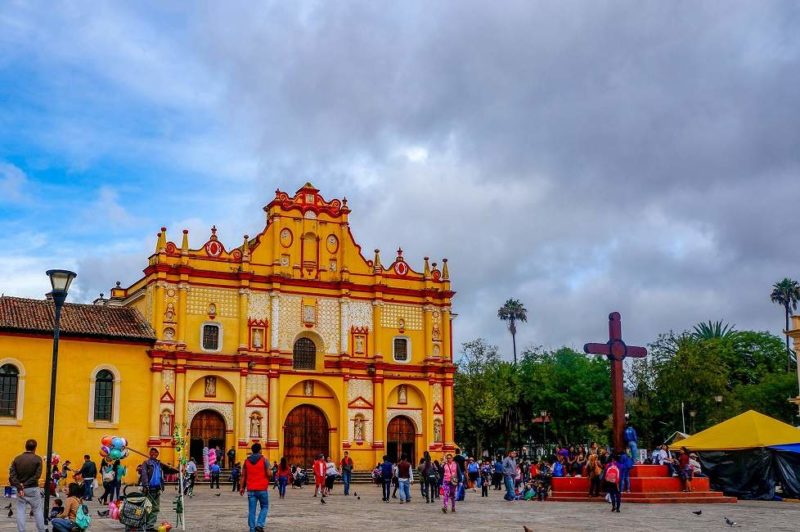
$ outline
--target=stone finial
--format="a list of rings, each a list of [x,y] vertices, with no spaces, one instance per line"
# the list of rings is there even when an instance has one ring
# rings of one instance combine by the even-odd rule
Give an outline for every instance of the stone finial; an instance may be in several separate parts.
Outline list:
[[[167,227],[162,227],[160,231],[157,236],[158,236],[156,248],[156,253],[166,252],[166,233]]]
[[[448,259],[443,257],[442,262],[442,279],[445,280],[449,280]]]
[[[430,277],[431,273],[431,271],[429,263],[429,257],[425,256],[427,257],[424,257],[424,270],[423,272],[425,278]]]
[[[380,252],[379,248],[374,250],[375,254],[374,261],[373,268],[374,266],[374,271],[377,273],[382,271],[382,267],[380,259]]]
[[[243,237],[242,253],[243,259],[248,260],[249,260],[250,256],[249,241],[249,235],[245,234]]]
[[[211,229],[211,233],[210,240],[217,240],[217,234],[216,236],[217,230],[217,229],[215,225],[212,225]]]
[[[398,247],[397,252],[398,259],[403,257],[403,251],[402,247]]]
[[[188,231],[189,233],[188,229],[184,229],[183,232],[182,242],[181,247],[181,255],[187,255],[189,250]]]

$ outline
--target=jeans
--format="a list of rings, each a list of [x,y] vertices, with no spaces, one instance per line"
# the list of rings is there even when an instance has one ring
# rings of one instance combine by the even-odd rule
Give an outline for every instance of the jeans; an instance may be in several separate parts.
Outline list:
[[[342,474],[342,478],[344,486],[344,495],[349,495],[349,491],[351,478],[351,471],[343,469]]]
[[[67,519],[61,518],[55,518],[51,520],[53,532],[70,532],[75,525],[74,522]]]
[[[84,489],[83,498],[86,500],[92,500],[93,496],[93,484],[95,479],[84,479],[83,484]]]
[[[620,491],[630,491],[630,469],[626,469],[621,472],[621,476]]]
[[[45,532],[45,528],[43,512],[43,498],[41,489],[37,487],[30,487],[24,489],[24,497],[18,495],[17,502],[17,510],[16,514],[17,522],[17,528],[19,532],[25,532],[25,527],[26,519],[29,513],[28,505],[33,513],[37,531],[40,532]]]
[[[288,477],[278,477],[278,487],[279,495],[282,499],[285,495],[288,481]]]
[[[611,498],[612,510],[619,510],[620,505],[621,501],[621,496],[620,491],[616,483],[612,482],[606,482],[606,489]]]
[[[385,501],[389,501],[390,497],[391,487],[391,479],[386,479],[385,477],[382,481],[383,491],[383,500]]]
[[[399,487],[400,495],[399,497],[401,501],[405,501],[410,502],[410,479],[399,479]]]
[[[638,446],[637,442],[633,441],[629,441],[631,442],[628,442],[628,446],[631,453],[631,457],[634,463],[637,463],[639,460],[639,453]]]
[[[269,492],[265,490],[263,491],[248,491],[248,524],[250,532],[254,532],[256,527],[264,528],[266,525],[267,516],[269,507]],[[257,504],[261,507],[257,519],[256,516],[256,508]]]
[[[504,475],[504,482],[506,490],[506,493],[504,497],[507,500],[515,500],[514,484],[514,480],[512,476],[508,475]]]

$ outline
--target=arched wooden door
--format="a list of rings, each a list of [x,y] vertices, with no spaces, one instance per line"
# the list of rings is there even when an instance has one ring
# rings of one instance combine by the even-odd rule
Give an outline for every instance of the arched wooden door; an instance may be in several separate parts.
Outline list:
[[[415,449],[414,447],[416,430],[413,423],[407,416],[397,416],[390,421],[387,432],[387,454],[392,461],[397,461],[400,457],[404,453],[412,464],[416,463]]]
[[[284,426],[284,455],[289,463],[293,465],[298,464],[309,469],[319,454],[329,455],[329,428],[326,418],[319,408],[309,405],[301,405],[296,407],[288,414]]]
[[[194,458],[199,465],[203,460],[202,450],[205,445],[210,449],[219,446],[224,452],[225,448],[225,421],[221,414],[212,410],[202,410],[195,415],[192,420],[190,430],[190,456]]]

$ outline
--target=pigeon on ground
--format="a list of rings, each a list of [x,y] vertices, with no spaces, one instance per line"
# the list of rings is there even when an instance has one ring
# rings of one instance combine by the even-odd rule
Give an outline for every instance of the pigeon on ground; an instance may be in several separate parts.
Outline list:
[[[354,490],[354,496],[358,497],[357,491],[356,493]]]
[[[691,512],[698,516],[702,514],[702,510],[697,510],[699,511],[695,511]]]
[[[360,500],[360,496],[359,497],[358,495],[357,500]]]
[[[737,523],[736,522],[729,519],[730,518],[725,517],[725,522],[728,526],[732,527],[737,525]]]
[[[8,517],[12,517],[13,515],[13,510],[11,509],[9,509],[8,513]]]
[[[10,502],[6,507],[3,508],[5,509],[11,509],[12,505]]]
[[[217,494],[214,495],[218,497],[221,496],[221,493],[217,493]]]
[[[528,527],[523,525],[524,532],[533,532],[533,530],[529,528]]]
[[[321,502],[322,504],[326,504],[326,502],[324,498],[321,498]]]
[[[97,513],[99,517],[106,517],[110,514],[109,510],[105,510],[101,511],[102,510],[97,510]]]

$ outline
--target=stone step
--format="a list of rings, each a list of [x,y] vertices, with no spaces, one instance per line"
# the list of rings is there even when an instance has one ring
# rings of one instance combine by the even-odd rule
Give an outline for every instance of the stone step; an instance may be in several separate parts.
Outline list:
[[[642,497],[643,494],[623,494],[622,499],[622,503],[629,503],[654,504],[658,503],[665,504],[676,504],[685,503],[704,504],[737,503],[736,497],[727,497],[718,492],[700,493],[696,494],[679,492],[679,493],[664,492],[662,493],[656,493],[646,494],[646,497]],[[604,496],[590,498],[584,493],[569,493],[563,492],[549,496],[547,501],[562,502],[606,502]]]

